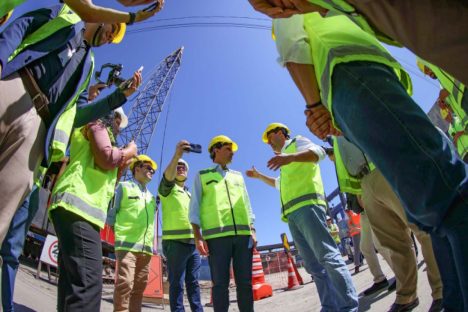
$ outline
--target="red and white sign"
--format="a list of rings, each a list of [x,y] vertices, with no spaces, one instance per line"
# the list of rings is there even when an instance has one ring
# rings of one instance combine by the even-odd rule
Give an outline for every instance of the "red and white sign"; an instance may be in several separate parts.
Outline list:
[[[58,263],[58,255],[59,251],[58,246],[58,238],[52,235],[48,235],[46,238],[42,251],[41,255],[40,260],[41,261],[50,265],[57,267]]]

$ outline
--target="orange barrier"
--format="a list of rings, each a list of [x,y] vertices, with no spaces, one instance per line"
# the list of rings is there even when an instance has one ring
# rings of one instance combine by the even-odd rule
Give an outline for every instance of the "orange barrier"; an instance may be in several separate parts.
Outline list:
[[[272,297],[272,286],[265,282],[265,278],[261,258],[259,252],[254,247],[253,252],[252,278],[252,282],[253,296],[255,301],[268,297]]]

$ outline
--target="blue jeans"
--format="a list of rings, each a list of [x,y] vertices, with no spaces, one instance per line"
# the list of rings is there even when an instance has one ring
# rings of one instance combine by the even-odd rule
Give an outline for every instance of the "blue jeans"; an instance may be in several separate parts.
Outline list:
[[[237,296],[237,303],[240,312],[254,312],[252,284],[252,256],[251,236],[240,235],[231,236],[209,239],[207,241],[209,252],[209,262],[213,286],[212,290],[213,302],[213,307],[215,312],[227,312],[229,309],[229,293],[230,271],[231,258],[233,267]]]
[[[304,260],[306,271],[312,275],[316,284],[322,306],[322,311],[348,311],[346,312],[358,311],[358,297],[348,269],[333,239],[328,231],[326,223],[326,216],[323,208],[319,206],[306,206],[293,212],[288,215],[288,224],[294,241],[299,253]]]
[[[169,286],[169,296],[171,312],[181,312],[185,311],[183,302],[184,284],[184,280],[187,293],[187,297],[192,311],[197,312],[202,312],[203,309],[200,298],[200,289],[198,281],[200,266],[200,256],[194,245],[180,242],[175,240],[164,240],[162,241],[164,255],[166,256],[167,262]]]
[[[462,238],[468,233],[468,177],[466,164],[460,160],[456,152],[451,146],[449,139],[436,129],[423,111],[406,92],[392,69],[384,65],[371,62],[353,62],[336,65],[332,77],[333,99],[333,113],[336,124],[347,138],[363,150],[381,171],[400,199],[410,220],[415,222],[422,229],[446,239],[450,245],[456,270],[452,271],[457,275],[463,296],[465,310],[468,309],[468,267],[464,264],[468,256],[468,240]],[[443,277],[444,280],[456,280],[456,277]]]
[[[3,311],[8,312],[14,312],[14,307],[13,298],[16,275],[19,264],[19,258],[22,253],[27,232],[38,209],[37,200],[39,189],[36,185],[34,185],[32,191],[24,201],[15,214],[12,220],[8,231],[1,247],[0,255],[3,259],[2,274],[2,301]]]

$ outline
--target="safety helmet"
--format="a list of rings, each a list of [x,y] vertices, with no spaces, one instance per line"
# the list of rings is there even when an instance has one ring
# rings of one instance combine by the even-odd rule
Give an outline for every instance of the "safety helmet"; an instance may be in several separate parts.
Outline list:
[[[153,170],[157,170],[157,166],[156,162],[152,160],[149,156],[142,154],[134,158],[133,159],[130,165],[130,170],[133,170],[136,163],[139,162],[148,162],[150,163]]]
[[[208,152],[211,152],[212,147],[216,144],[219,143],[228,143],[232,144],[232,151],[235,152],[238,150],[238,145],[228,137],[224,135],[219,135],[212,138],[212,139],[209,144],[208,148]]]
[[[114,39],[113,37],[112,43],[117,44],[119,44],[123,39],[125,35],[126,31],[126,24],[124,23],[117,23],[112,25],[117,25],[117,26],[114,32]]]
[[[183,159],[182,158],[178,160],[178,164],[181,163],[183,163],[185,165],[186,171],[189,171],[189,166],[187,162]]]
[[[272,130],[276,129],[277,128],[282,128],[286,130],[288,135],[290,135],[290,129],[285,125],[281,123],[275,122],[270,124],[269,124],[264,132],[263,131],[262,139],[264,143],[268,143],[268,133]]]
[[[115,108],[114,113],[118,113],[120,115],[121,119],[120,129],[123,129],[127,127],[128,123],[128,118],[125,113],[122,107],[120,107],[116,109]]]

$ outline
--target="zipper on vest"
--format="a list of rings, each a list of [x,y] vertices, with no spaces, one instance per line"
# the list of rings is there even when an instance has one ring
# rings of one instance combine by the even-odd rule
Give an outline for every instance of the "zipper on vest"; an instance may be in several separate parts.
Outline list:
[[[145,193],[145,198],[144,196],[145,204],[146,220],[146,227],[143,239],[142,253],[144,251],[145,247],[146,237],[148,229],[149,221],[149,217],[147,209],[146,192]]]
[[[235,233],[236,236],[237,234],[237,228],[235,220],[233,208],[230,196],[229,188],[228,187],[227,181],[225,178],[225,182],[228,198],[230,204],[231,210],[231,211],[233,222]]]

